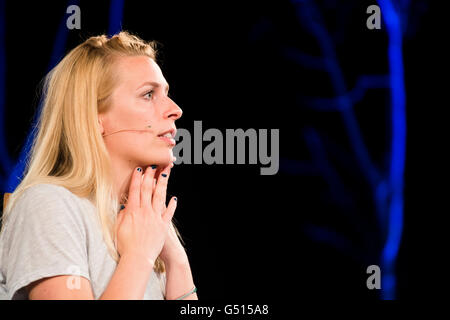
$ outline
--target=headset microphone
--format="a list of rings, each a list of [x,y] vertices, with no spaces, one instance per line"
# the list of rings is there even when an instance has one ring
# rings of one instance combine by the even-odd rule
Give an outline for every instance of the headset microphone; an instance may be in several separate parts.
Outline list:
[[[102,134],[102,137],[105,137],[119,132],[130,131],[145,131],[150,132],[152,131],[141,129],[121,129],[123,130],[119,130],[108,134]],[[151,128],[151,125],[147,125],[146,128]]]

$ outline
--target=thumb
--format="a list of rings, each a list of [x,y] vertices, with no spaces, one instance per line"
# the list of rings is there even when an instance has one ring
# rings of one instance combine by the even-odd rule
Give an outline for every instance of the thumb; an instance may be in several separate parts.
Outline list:
[[[114,242],[115,248],[118,252],[118,238],[117,240],[119,228],[125,215],[123,210],[122,210],[117,214],[116,219],[115,225]],[[119,254],[120,256],[120,253]]]
[[[122,209],[117,215],[116,219],[115,230],[116,228],[116,233],[117,233],[119,226],[120,226],[125,215],[125,213]]]
[[[162,216],[163,221],[164,221],[168,224],[171,220],[173,216],[176,209],[177,203],[177,197],[172,197],[168,205],[166,210]]]

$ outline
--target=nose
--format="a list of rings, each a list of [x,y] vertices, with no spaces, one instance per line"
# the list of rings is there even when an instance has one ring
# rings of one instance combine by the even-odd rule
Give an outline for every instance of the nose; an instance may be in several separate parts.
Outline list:
[[[164,118],[170,118],[175,121],[181,117],[183,112],[181,108],[171,99],[168,97],[167,96],[168,101],[169,101],[167,110],[164,115]]]

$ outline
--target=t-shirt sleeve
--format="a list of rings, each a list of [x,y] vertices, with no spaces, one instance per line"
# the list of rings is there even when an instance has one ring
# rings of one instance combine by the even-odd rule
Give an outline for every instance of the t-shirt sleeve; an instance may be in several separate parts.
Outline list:
[[[166,272],[161,272],[163,273],[159,273],[159,279],[161,287],[161,291],[164,298],[165,298],[166,294],[166,283],[167,279],[166,276]]]
[[[6,235],[3,239],[2,267],[5,275],[9,299],[28,299],[25,288],[29,284],[39,279],[61,275],[81,276],[89,279],[86,231],[80,211],[65,189],[61,187],[41,184],[26,190],[16,203],[7,222]],[[68,288],[78,282],[68,280]]]

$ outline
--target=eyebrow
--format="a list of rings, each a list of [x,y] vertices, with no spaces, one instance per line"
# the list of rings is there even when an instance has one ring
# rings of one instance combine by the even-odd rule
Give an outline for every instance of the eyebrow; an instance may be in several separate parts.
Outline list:
[[[162,83],[150,81],[146,81],[136,90],[139,90],[140,89],[146,85],[150,85],[156,88],[159,87],[164,86],[166,90],[166,94],[169,90],[169,84],[167,83],[162,84]]]

